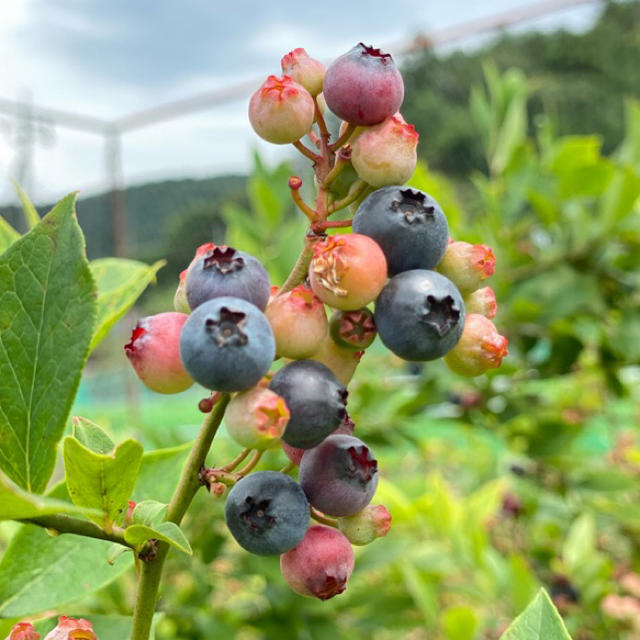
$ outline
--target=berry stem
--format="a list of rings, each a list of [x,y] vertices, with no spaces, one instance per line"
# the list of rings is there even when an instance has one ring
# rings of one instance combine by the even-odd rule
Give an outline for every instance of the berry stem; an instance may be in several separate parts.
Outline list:
[[[352,124],[348,124],[343,134],[333,143],[328,147],[332,151],[336,151],[345,144],[349,140],[356,128],[356,125]]]
[[[350,147],[342,148],[336,157],[334,165],[325,178],[323,182],[323,187],[328,188],[339,175],[345,167],[349,164],[351,156]]]
[[[321,156],[317,154],[307,147],[299,140],[292,142],[293,146],[305,156],[311,160],[314,164],[318,164],[321,160]]]
[[[290,182],[290,190],[291,196],[294,202],[299,209],[304,213],[311,223],[313,223],[317,220],[318,216],[317,212],[308,205],[302,198],[299,191],[299,186],[295,187],[291,186],[293,178]]]
[[[220,468],[220,471],[233,471],[249,454],[253,450],[249,448],[244,448],[237,457],[227,464]]]
[[[252,470],[253,470],[258,463],[262,456],[264,452],[260,450],[258,450],[253,453],[251,458],[247,464],[241,469],[236,472],[237,475],[242,477],[248,474]]]
[[[323,232],[327,229],[331,228],[344,227],[351,227],[353,223],[353,219],[347,219],[349,220],[335,221],[328,221],[316,222],[312,224],[312,229],[317,233]]]
[[[366,182],[359,180],[354,185],[348,194],[348,195],[341,199],[334,202],[329,208],[329,215],[348,206],[357,200],[369,186]]]
[[[279,470],[280,473],[288,474],[296,468],[296,466],[293,462],[289,461],[286,465]]]
[[[230,399],[229,394],[221,394],[213,410],[205,416],[203,424],[189,456],[166,512],[165,520],[179,525],[201,484],[199,478],[199,474]],[[152,560],[142,563],[136,598],[131,636],[131,640],[148,640],[155,608],[162,571],[169,549],[169,544],[160,541],[157,546],[157,556]]]
[[[311,506],[310,512],[311,518],[318,522],[322,524],[336,528],[338,527],[337,520],[326,516],[315,508]]]

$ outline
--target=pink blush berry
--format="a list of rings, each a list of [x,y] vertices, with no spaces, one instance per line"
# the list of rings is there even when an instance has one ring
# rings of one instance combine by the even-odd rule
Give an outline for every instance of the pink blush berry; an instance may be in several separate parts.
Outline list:
[[[499,334],[493,322],[481,314],[472,313],[467,315],[463,332],[459,342],[443,359],[452,371],[461,375],[473,377],[480,375],[492,368],[498,368],[501,364],[503,358],[508,354],[507,347],[508,342],[507,338]]]
[[[124,348],[126,354],[140,380],[149,388],[154,391],[167,394],[176,393],[186,390],[193,384],[193,380],[185,370],[181,362],[179,349],[181,329],[188,318],[187,314],[176,312],[167,312],[141,319],[133,330],[130,341]]]
[[[314,293],[326,304],[337,309],[354,310],[364,307],[376,298],[384,286],[387,276],[387,266],[386,259],[379,245],[369,237],[356,233],[351,234],[337,234],[315,244],[313,257],[309,271],[309,279]]]
[[[491,276],[495,270],[495,255],[489,246],[480,244],[474,245],[461,241],[454,241],[449,243],[442,259],[438,265],[437,270],[451,280],[464,296],[480,288],[482,282]]]
[[[4,640],[38,640],[41,638],[40,634],[35,631],[31,623],[24,622],[20,622],[13,626],[8,637]]]
[[[284,56],[281,61],[282,72],[290,77],[296,82],[304,87],[312,96],[316,96],[321,93],[325,71],[324,65],[320,62],[308,56],[307,51],[303,48],[296,48]]]
[[[307,134],[311,130],[315,116],[315,106],[312,96],[304,87],[293,80],[290,76],[284,75],[280,78],[271,75],[251,97],[249,105],[249,118],[252,126],[257,134],[264,139],[275,144],[285,144],[294,142]]]
[[[487,286],[483,288],[478,289],[464,298],[465,307],[468,313],[478,313],[490,319],[494,318],[496,316],[498,307],[495,294],[492,288]]]
[[[93,630],[91,623],[84,619],[75,619],[61,615],[58,619],[58,625],[43,640],[98,640]]]
[[[348,538],[351,544],[360,545],[365,545],[370,543],[377,538],[386,536],[390,529],[392,520],[391,515],[384,505],[369,505],[361,511],[351,516],[338,518],[338,523],[340,531]]]
[[[376,48],[359,43],[348,52],[336,59],[326,71],[323,87],[323,93],[330,110],[340,118],[352,124],[366,126],[376,124],[391,116],[399,110],[404,96],[404,87],[402,78],[391,56]]]
[[[301,595],[326,600],[345,591],[347,581],[354,568],[354,555],[350,543],[342,533],[333,528],[321,525],[313,525],[308,530],[302,541],[291,550],[281,555],[280,563],[283,576],[293,590]]]

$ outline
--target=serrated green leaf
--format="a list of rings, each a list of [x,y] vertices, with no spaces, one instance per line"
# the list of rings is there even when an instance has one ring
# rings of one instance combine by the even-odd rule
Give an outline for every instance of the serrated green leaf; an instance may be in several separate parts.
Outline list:
[[[35,207],[29,198],[18,183],[14,180],[11,181],[20,199],[23,209],[25,220],[29,229],[31,229],[38,225],[40,221],[40,216]]]
[[[72,417],[73,430],[72,435],[83,445],[95,453],[108,454],[114,449],[115,444],[104,430],[97,424],[85,418],[78,416]]]
[[[67,488],[72,501],[79,506],[89,507],[100,511],[102,515],[91,517],[97,524],[108,527],[115,522],[126,506],[135,484],[143,453],[142,447],[136,440],[127,440],[119,444],[111,454],[100,454],[90,450],[73,437],[67,437],[64,441],[63,455],[65,467]]]
[[[165,542],[189,555],[192,555],[191,547],[186,537],[180,528],[174,522],[163,522],[152,527],[147,525],[137,524],[132,525],[126,528],[124,532],[125,540],[131,544],[137,546],[151,539],[156,539]]]
[[[153,525],[167,507],[167,504],[152,500],[146,500],[136,504],[132,516],[132,520],[134,524]]]
[[[103,258],[91,262],[90,267],[97,284],[98,292],[98,309],[96,326],[90,347],[92,351],[115,324],[131,307],[149,284],[155,280],[156,273],[167,262],[163,260],[157,262],[150,266],[137,261],[118,258]]]
[[[85,255],[84,240],[75,216],[75,194],[64,199],[33,229],[10,247],[0,258],[0,468],[23,488],[38,493],[44,490],[53,470],[55,459],[55,446],[62,434],[88,352],[95,316],[95,287]]]
[[[0,562],[0,615],[4,617],[22,617],[50,609],[55,609],[95,591],[110,583],[131,567],[133,563],[131,553],[116,559],[113,567],[107,563],[108,542],[70,535],[61,535],[52,539],[42,528],[32,525],[23,525],[12,539]],[[133,496],[134,501],[152,497],[162,501],[169,501],[191,444],[178,447],[154,451],[144,455]],[[68,501],[66,486],[62,482],[47,496]]]
[[[69,502],[48,498],[37,494],[29,493],[25,491],[0,472],[0,520],[17,520],[34,518],[42,515],[63,514],[75,515],[79,514],[88,515],[100,515],[100,511],[93,511],[87,508],[75,505]]]
[[[21,237],[19,233],[15,230],[11,226],[4,218],[0,217],[0,254],[4,253],[9,247]]]
[[[501,640],[571,640],[563,621],[545,590],[541,589],[536,596],[523,612],[516,618],[501,637]]]

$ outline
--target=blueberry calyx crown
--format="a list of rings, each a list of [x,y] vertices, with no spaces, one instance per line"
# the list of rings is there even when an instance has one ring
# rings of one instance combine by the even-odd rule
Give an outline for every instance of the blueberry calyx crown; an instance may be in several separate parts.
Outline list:
[[[400,211],[403,215],[407,223],[411,224],[416,223],[423,223],[434,218],[435,207],[432,205],[425,204],[426,196],[423,192],[411,189],[401,189],[399,199],[395,197],[390,206],[391,210],[395,212]]]
[[[366,45],[361,42],[357,45],[361,50],[361,55],[372,56],[370,57],[380,58],[380,61],[384,64],[392,60],[391,54],[387,53],[383,53],[380,48],[376,48],[371,45]]]
[[[346,588],[346,579],[342,578],[338,578],[332,575],[326,575],[322,585],[320,588],[313,589],[313,593],[320,599],[324,601],[344,592]]]
[[[346,409],[346,405],[348,396],[348,389],[342,387],[337,390],[338,397],[338,401],[341,407],[338,411],[338,415],[341,420],[343,420],[348,417]]]
[[[250,495],[245,498],[246,508],[240,515],[242,519],[249,527],[252,531],[263,531],[271,527],[275,524],[276,520],[273,516],[269,515],[268,511],[270,504],[270,500],[266,499],[260,500],[255,500]]]
[[[347,450],[347,464],[345,472],[348,477],[355,480],[364,486],[366,486],[377,472],[377,460],[372,456],[368,447],[362,445],[360,446],[350,446]]]
[[[218,319],[209,316],[205,321],[205,328],[218,347],[233,346],[241,346],[247,344],[248,340],[248,335],[243,331],[246,318],[246,313],[231,310],[227,307],[221,307],[219,313]]]
[[[435,330],[440,337],[446,336],[457,324],[460,318],[460,309],[457,307],[456,302],[450,294],[440,298],[432,294],[428,294],[425,300],[425,309],[422,314],[421,321]]]
[[[214,268],[223,275],[241,270],[244,266],[244,260],[237,250],[232,247],[224,246],[217,246],[207,253],[203,262],[203,269],[210,269]]]
[[[372,316],[362,311],[345,312],[339,331],[341,337],[346,340],[351,340],[357,343],[366,342],[376,330]]]

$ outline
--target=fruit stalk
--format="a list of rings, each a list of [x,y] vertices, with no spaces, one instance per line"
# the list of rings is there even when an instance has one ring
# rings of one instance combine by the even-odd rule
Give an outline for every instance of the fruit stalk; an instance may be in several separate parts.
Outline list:
[[[199,474],[216,433],[220,425],[227,405],[230,399],[229,394],[222,394],[211,412],[205,418],[168,507],[165,520],[179,525],[201,484]],[[131,640],[148,640],[155,608],[162,571],[169,548],[168,543],[158,542],[156,557],[142,564],[135,603]]]

